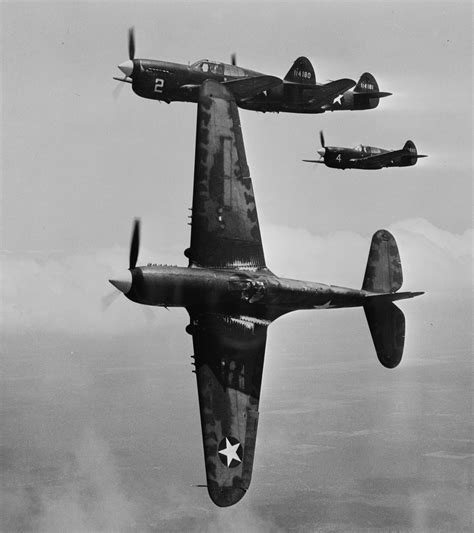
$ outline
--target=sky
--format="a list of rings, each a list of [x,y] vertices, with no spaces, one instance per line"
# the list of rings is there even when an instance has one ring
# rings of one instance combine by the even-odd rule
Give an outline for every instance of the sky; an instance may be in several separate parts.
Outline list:
[[[1,183],[0,262],[1,285],[2,415],[5,419],[7,529],[62,530],[68,513],[70,530],[150,530],[192,528],[203,532],[243,524],[256,531],[290,529],[277,509],[289,508],[294,531],[346,530],[355,504],[353,530],[422,530],[427,523],[465,527],[472,518],[465,503],[472,488],[472,276],[472,10],[471,2],[225,2],[1,2]],[[374,110],[307,116],[239,111],[254,189],[267,264],[277,275],[359,288],[362,282],[371,236],[379,228],[388,228],[398,241],[404,273],[404,290],[426,290],[424,297],[400,304],[407,316],[407,343],[401,367],[391,374],[378,368],[361,310],[295,314],[278,320],[269,330],[254,481],[242,505],[226,514],[213,510],[207,496],[189,484],[202,483],[204,474],[195,385],[189,372],[190,338],[183,332],[188,319],[184,310],[144,309],[114,294],[107,280],[127,267],[132,220],[141,216],[142,236],[139,264],[150,262],[187,265],[182,251],[189,245],[188,209],[191,205],[196,107],[186,103],[163,104],[138,98],[127,85],[117,90],[117,65],[127,59],[127,30],[135,26],[137,56],[187,63],[204,57],[226,61],[236,52],[239,65],[283,77],[296,57],[304,54],[312,61],[318,82],[372,72],[382,90],[394,93]],[[328,145],[353,146],[360,143],[397,149],[411,138],[426,157],[414,167],[371,172],[341,171],[300,161],[315,156],[322,129]],[[300,438],[295,454],[288,457],[288,433]],[[388,420],[377,403],[382,390],[387,390]],[[391,490],[395,490],[398,507],[388,509]],[[368,502],[376,495],[378,506],[373,513]],[[321,471],[316,480],[304,472]],[[311,497],[320,502],[312,514]],[[437,496],[444,502],[435,515]],[[387,463],[385,451],[399,466]],[[422,426],[418,442],[415,423]],[[398,415],[404,424],[401,438]]]

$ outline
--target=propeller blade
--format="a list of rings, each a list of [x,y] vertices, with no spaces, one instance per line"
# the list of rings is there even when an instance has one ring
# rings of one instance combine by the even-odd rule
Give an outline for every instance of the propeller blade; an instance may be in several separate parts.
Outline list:
[[[231,64],[235,66],[236,64],[236,54],[234,53],[232,54],[231,55]]]
[[[320,134],[320,139],[321,145],[324,149],[325,147],[325,141],[323,132],[321,129]]]
[[[129,270],[135,268],[138,256],[140,241],[140,219],[135,219],[131,243],[129,261]]]
[[[101,304],[102,302],[102,310],[105,311],[109,308],[114,301],[120,296],[121,292],[117,290],[115,290],[110,293],[102,297]]]
[[[121,92],[123,87],[124,87],[124,83],[118,83],[114,89],[113,92],[113,97],[115,101],[119,96]]]
[[[129,59],[133,61],[135,54],[135,45],[134,28],[132,27],[130,29],[129,27],[128,41]]]

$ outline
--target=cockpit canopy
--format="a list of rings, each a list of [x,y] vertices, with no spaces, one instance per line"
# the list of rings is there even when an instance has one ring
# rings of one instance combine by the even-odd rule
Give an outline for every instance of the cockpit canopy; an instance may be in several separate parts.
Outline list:
[[[369,146],[359,144],[353,148],[356,151],[360,152],[364,154],[370,154],[374,155],[383,153],[385,150],[380,149],[380,148]]]
[[[240,78],[246,76],[245,71],[241,68],[237,66],[208,60],[205,59],[197,61],[191,65],[191,68],[206,73],[211,73],[217,75],[222,75],[227,77],[231,77]]]

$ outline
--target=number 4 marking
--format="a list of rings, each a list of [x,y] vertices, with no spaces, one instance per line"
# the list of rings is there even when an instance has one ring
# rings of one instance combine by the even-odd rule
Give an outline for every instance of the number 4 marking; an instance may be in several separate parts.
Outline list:
[[[155,81],[154,92],[158,93],[162,93],[163,91],[164,84],[165,80],[160,78],[156,78]]]
[[[340,164],[342,157],[341,159],[341,154],[338,154],[336,158],[336,159]]]

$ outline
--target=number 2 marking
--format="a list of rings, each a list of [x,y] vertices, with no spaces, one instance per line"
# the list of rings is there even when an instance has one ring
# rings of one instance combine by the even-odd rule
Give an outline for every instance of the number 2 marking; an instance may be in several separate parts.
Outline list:
[[[165,80],[160,78],[156,78],[155,81],[154,92],[158,93],[162,93],[165,81]]]

